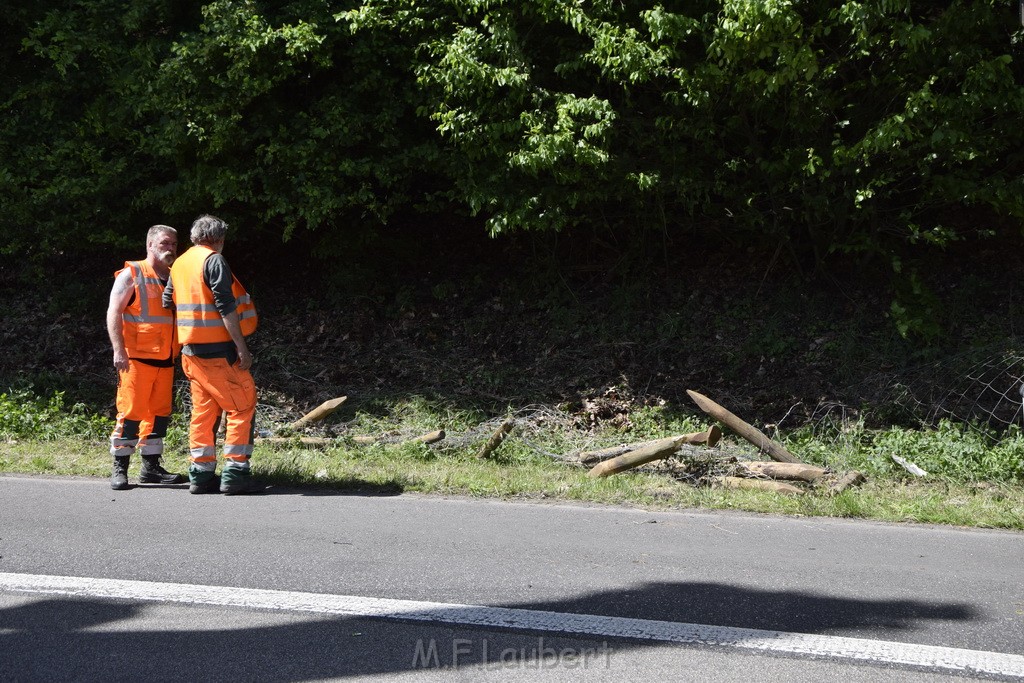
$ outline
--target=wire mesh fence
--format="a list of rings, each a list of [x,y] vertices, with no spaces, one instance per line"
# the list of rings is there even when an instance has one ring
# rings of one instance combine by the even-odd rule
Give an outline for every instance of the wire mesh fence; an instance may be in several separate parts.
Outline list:
[[[887,401],[901,407],[925,425],[932,426],[945,419],[967,426],[983,427],[1000,433],[1012,425],[1020,425],[1022,417],[1022,381],[1024,377],[1024,357],[1014,350],[1002,349],[984,355],[968,354],[921,366],[906,373],[891,384]]]

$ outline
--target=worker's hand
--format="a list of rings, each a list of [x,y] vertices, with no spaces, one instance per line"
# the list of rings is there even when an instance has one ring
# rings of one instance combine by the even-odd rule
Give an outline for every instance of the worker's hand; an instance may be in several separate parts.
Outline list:
[[[237,349],[238,355],[238,364],[241,370],[248,370],[251,366],[254,358],[247,348],[242,347]]]
[[[123,350],[115,350],[113,354],[113,366],[119,371],[127,371],[129,368],[129,360],[126,354]]]

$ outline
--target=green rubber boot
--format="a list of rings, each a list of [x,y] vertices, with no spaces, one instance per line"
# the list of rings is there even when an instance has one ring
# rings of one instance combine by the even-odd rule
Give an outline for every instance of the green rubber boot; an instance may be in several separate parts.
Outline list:
[[[217,493],[220,489],[220,479],[213,470],[201,470],[194,467],[189,467],[189,477],[190,485],[189,490],[190,494],[196,494]]]
[[[265,485],[259,482],[254,481],[252,477],[251,470],[247,468],[225,467],[222,472],[220,487],[220,492],[226,495],[233,495],[255,493],[261,492],[265,489]]]

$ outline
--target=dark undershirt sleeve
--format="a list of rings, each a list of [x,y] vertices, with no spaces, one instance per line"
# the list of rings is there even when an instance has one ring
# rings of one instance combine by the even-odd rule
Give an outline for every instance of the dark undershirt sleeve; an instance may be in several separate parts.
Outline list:
[[[162,304],[165,309],[175,310],[175,306],[173,300],[173,284],[170,278],[168,278],[162,296]]]
[[[236,308],[235,298],[232,292],[232,276],[230,268],[222,255],[218,254],[211,254],[204,263],[204,280],[213,293],[215,304],[222,317],[234,312]]]

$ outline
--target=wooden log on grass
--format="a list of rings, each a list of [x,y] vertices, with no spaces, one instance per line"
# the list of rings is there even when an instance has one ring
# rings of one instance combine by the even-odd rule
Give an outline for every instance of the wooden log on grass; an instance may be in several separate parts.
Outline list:
[[[654,441],[645,442],[630,444],[625,444],[592,451],[587,451],[579,453],[577,461],[584,465],[592,465],[597,464],[626,453],[651,445]]]
[[[264,443],[275,444],[292,444],[297,442],[302,445],[319,447],[331,445],[335,440],[324,437],[259,437],[254,442],[258,444]]]
[[[431,444],[443,440],[446,435],[444,430],[435,430],[410,439],[409,442],[415,442],[427,444]]]
[[[508,416],[501,424],[484,445],[475,456],[481,459],[488,457],[495,449],[497,449],[508,435],[514,425],[515,420],[512,416]]]
[[[443,440],[446,435],[445,430],[435,430],[409,439],[404,443],[418,443],[431,444]],[[351,438],[356,444],[373,444],[378,442],[378,437],[358,435]]]
[[[781,479],[814,482],[824,476],[826,472],[825,468],[801,463],[759,462],[745,462],[739,463],[739,467],[745,476],[762,477],[775,480]]]
[[[864,474],[856,470],[852,470],[845,473],[828,489],[827,493],[831,495],[836,495],[852,487],[859,486],[866,482],[866,478]]]
[[[618,456],[638,450],[656,443],[656,440],[629,444],[625,444],[592,451],[580,452],[577,457],[579,463],[585,465],[594,465],[609,460]],[[685,441],[686,444],[701,445],[712,447],[717,443],[721,436],[721,429],[713,430],[709,429],[695,434],[699,436],[703,435],[707,438],[702,441],[698,439]],[[684,436],[693,437],[693,434]]]
[[[326,401],[294,422],[288,425],[287,428],[293,430],[297,430],[306,425],[313,422],[320,421],[332,413],[343,403],[347,400],[347,396],[343,396]]]
[[[721,438],[721,429],[714,425],[703,432],[687,434],[658,440],[624,454],[601,463],[592,468],[588,473],[588,477],[599,478],[604,477],[627,470],[667,457],[676,451],[683,444],[704,444],[712,446]]]
[[[802,495],[806,492],[801,488],[794,485],[782,482],[757,479],[750,479],[739,477],[722,477],[719,481],[725,488],[763,490],[789,495]]]
[[[704,412],[723,423],[760,450],[766,453],[774,460],[780,462],[799,463],[800,461],[780,444],[772,440],[758,430],[723,407],[700,393],[687,389],[687,393]]]

